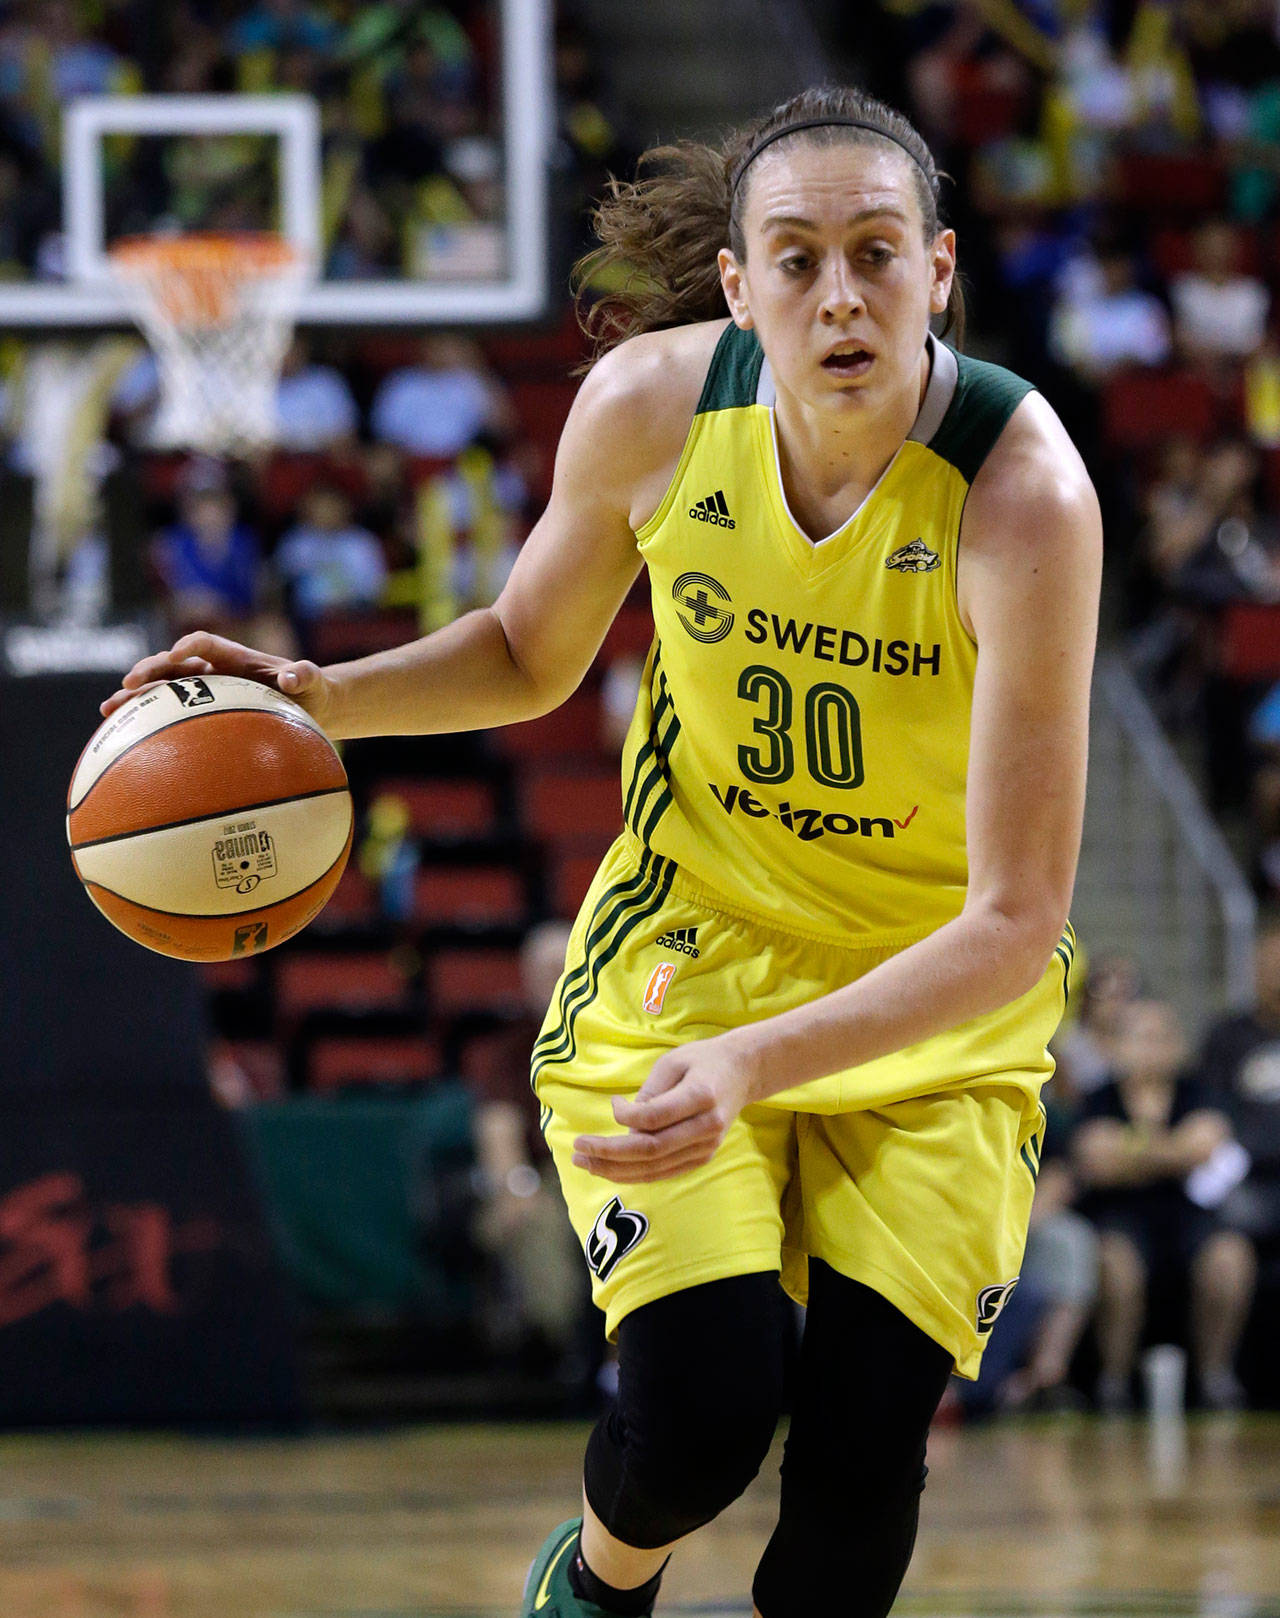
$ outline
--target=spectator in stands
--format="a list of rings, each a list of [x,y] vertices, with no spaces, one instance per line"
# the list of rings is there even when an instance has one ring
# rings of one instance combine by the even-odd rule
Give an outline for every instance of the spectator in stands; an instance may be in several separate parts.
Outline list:
[[[1059,295],[1051,316],[1049,340],[1052,357],[1075,373],[1082,382],[1097,385],[1126,365],[1157,366],[1167,361],[1172,348],[1167,310],[1157,297],[1139,285],[1133,253],[1117,243],[1104,244],[1096,254],[1083,254],[1072,261],[1060,279]]]
[[[373,606],[380,601],[387,575],[386,557],[376,536],[352,520],[351,502],[342,489],[322,481],[313,486],[303,500],[298,522],[284,534],[274,558],[275,570],[285,587],[290,610],[304,640],[306,625],[328,613]]]
[[[1220,1209],[1225,1222],[1245,1233],[1258,1249],[1264,1262],[1280,1257],[1280,927],[1272,926],[1258,940],[1255,957],[1256,991],[1252,1008],[1225,1016],[1211,1026],[1204,1042],[1199,1068],[1209,1097],[1231,1120],[1233,1132],[1251,1159],[1246,1176],[1229,1192]]]
[[[505,438],[513,429],[514,417],[510,400],[498,380],[488,372],[477,343],[461,336],[433,334],[423,339],[419,363],[392,372],[381,385],[374,400],[371,416],[372,434],[377,441],[394,444],[410,455],[450,460],[483,435]]]
[[[563,966],[569,933],[568,923],[549,921],[533,928],[523,943],[521,965],[526,1012],[497,1034],[470,1041],[463,1054],[463,1074],[474,1096],[473,1126],[480,1190],[473,1225],[474,1240],[488,1260],[491,1274],[490,1316],[496,1338],[520,1336],[561,1364],[572,1351],[589,1299],[581,1253],[569,1221],[541,1130],[538,1103],[529,1083],[531,1051]]]
[[[1079,1010],[1074,1019],[1065,1022],[1053,1044],[1056,1066],[1054,1089],[1066,1102],[1074,1105],[1109,1082],[1116,1059],[1115,1041],[1125,1012],[1138,995],[1139,983],[1137,968],[1130,959],[1114,955],[1090,963],[1078,1000]]]
[[[163,587],[166,609],[173,627],[179,634],[196,625],[222,625],[222,632],[242,637],[267,631],[276,645],[292,645],[291,639],[270,598],[269,583],[257,532],[238,517],[236,502],[220,465],[210,462],[196,462],[180,495],[178,521],[159,535],[153,548],[153,561]]]
[[[1191,1334],[1203,1403],[1214,1409],[1239,1408],[1244,1394],[1234,1370],[1235,1354],[1252,1299],[1256,1266],[1253,1248],[1240,1232],[1226,1228],[1216,1211],[1240,1162],[1227,1114],[1211,1103],[1203,1085],[1186,1070],[1187,1045],[1172,1005],[1141,999],[1130,1006],[1121,1020],[1113,1079],[1085,1101],[1074,1143],[1074,1165],[1086,1192],[1081,1208],[1100,1230],[1100,1290],[1097,1323],[1101,1367],[1096,1396],[1103,1411],[1116,1412],[1130,1408],[1132,1375],[1152,1299],[1164,1305],[1191,1295]]]
[[[347,380],[336,367],[314,363],[306,338],[296,335],[285,356],[277,397],[277,442],[282,449],[304,452],[320,451],[355,437],[359,424],[358,408]]]
[[[354,185],[349,193],[340,231],[329,257],[326,272],[329,278],[338,280],[379,279],[397,273],[399,266],[399,245],[395,229],[385,210],[370,190],[365,185]]]
[[[1257,352],[1265,339],[1271,298],[1263,281],[1239,271],[1240,245],[1238,233],[1225,221],[1210,221],[1199,228],[1194,239],[1194,268],[1173,277],[1169,287],[1174,316],[1174,338],[1179,351],[1192,360],[1241,360]]]

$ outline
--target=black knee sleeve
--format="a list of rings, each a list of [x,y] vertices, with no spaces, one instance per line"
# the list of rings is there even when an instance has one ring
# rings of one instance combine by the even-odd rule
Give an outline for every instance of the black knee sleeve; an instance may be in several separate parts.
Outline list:
[[[950,1356],[880,1295],[811,1260],[809,1307],[792,1421],[783,1464],[780,1522],[759,1565],[753,1587],[754,1602],[765,1618],[807,1618],[815,1611],[837,1611],[849,1618],[886,1618],[913,1552],[924,1482],[927,1431],[952,1366]]]
[[[743,1492],[756,1475],[771,1443],[782,1401],[788,1321],[776,1274],[769,1272],[731,1278],[686,1289],[634,1311],[619,1327],[619,1391],[617,1404],[592,1433],[586,1455],[585,1488],[590,1505],[611,1535],[636,1548],[659,1548],[707,1523]]]

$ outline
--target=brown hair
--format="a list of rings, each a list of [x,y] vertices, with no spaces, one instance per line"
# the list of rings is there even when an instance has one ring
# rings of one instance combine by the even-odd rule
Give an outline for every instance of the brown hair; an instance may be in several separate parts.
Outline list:
[[[755,150],[763,143],[789,145],[792,139],[828,147],[840,142],[898,148],[908,154],[927,243],[938,233],[940,176],[926,142],[905,116],[860,90],[837,86],[805,90],[752,124],[732,132],[719,146],[687,141],[653,148],[641,155],[634,182],[610,177],[607,193],[593,214],[593,228],[601,245],[579,261],[573,270],[581,324],[592,343],[592,362],[629,336],[727,315],[717,262],[718,251],[727,245],[745,263],[746,245],[742,225]],[[942,333],[962,345],[965,325],[963,292],[958,277],[953,280]],[[606,288],[588,302],[581,296],[590,283]]]

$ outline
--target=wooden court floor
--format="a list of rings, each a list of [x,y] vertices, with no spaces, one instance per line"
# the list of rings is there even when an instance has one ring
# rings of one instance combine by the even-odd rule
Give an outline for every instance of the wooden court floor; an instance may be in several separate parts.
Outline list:
[[[524,1570],[543,1536],[574,1509],[585,1426],[454,1426],[271,1440],[116,1435],[0,1436],[0,1618],[494,1618],[515,1613]],[[897,1611],[907,1618],[1163,1618],[1280,1618],[1280,1417],[1204,1418],[1152,1428],[1144,1422],[1068,1418],[934,1432],[921,1541]],[[660,1613],[747,1613],[751,1570],[772,1524],[777,1454],[745,1498],[676,1555]]]

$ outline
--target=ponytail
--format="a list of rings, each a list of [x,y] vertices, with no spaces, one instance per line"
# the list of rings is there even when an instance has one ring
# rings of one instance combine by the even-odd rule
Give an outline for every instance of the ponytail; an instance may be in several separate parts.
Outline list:
[[[635,181],[611,179],[591,221],[600,246],[579,261],[572,276],[581,326],[592,343],[591,363],[629,336],[727,316],[717,262],[718,251],[727,246],[745,263],[746,246],[742,223],[754,159],[765,146],[801,138],[823,147],[843,142],[897,147],[907,153],[923,218],[925,241],[931,243],[940,228],[939,201],[940,177],[925,140],[903,115],[859,90],[830,87],[804,91],[752,125],[734,132],[719,146],[685,141],[649,149],[639,160]],[[952,283],[942,334],[962,347],[965,327],[963,293],[957,276]]]

